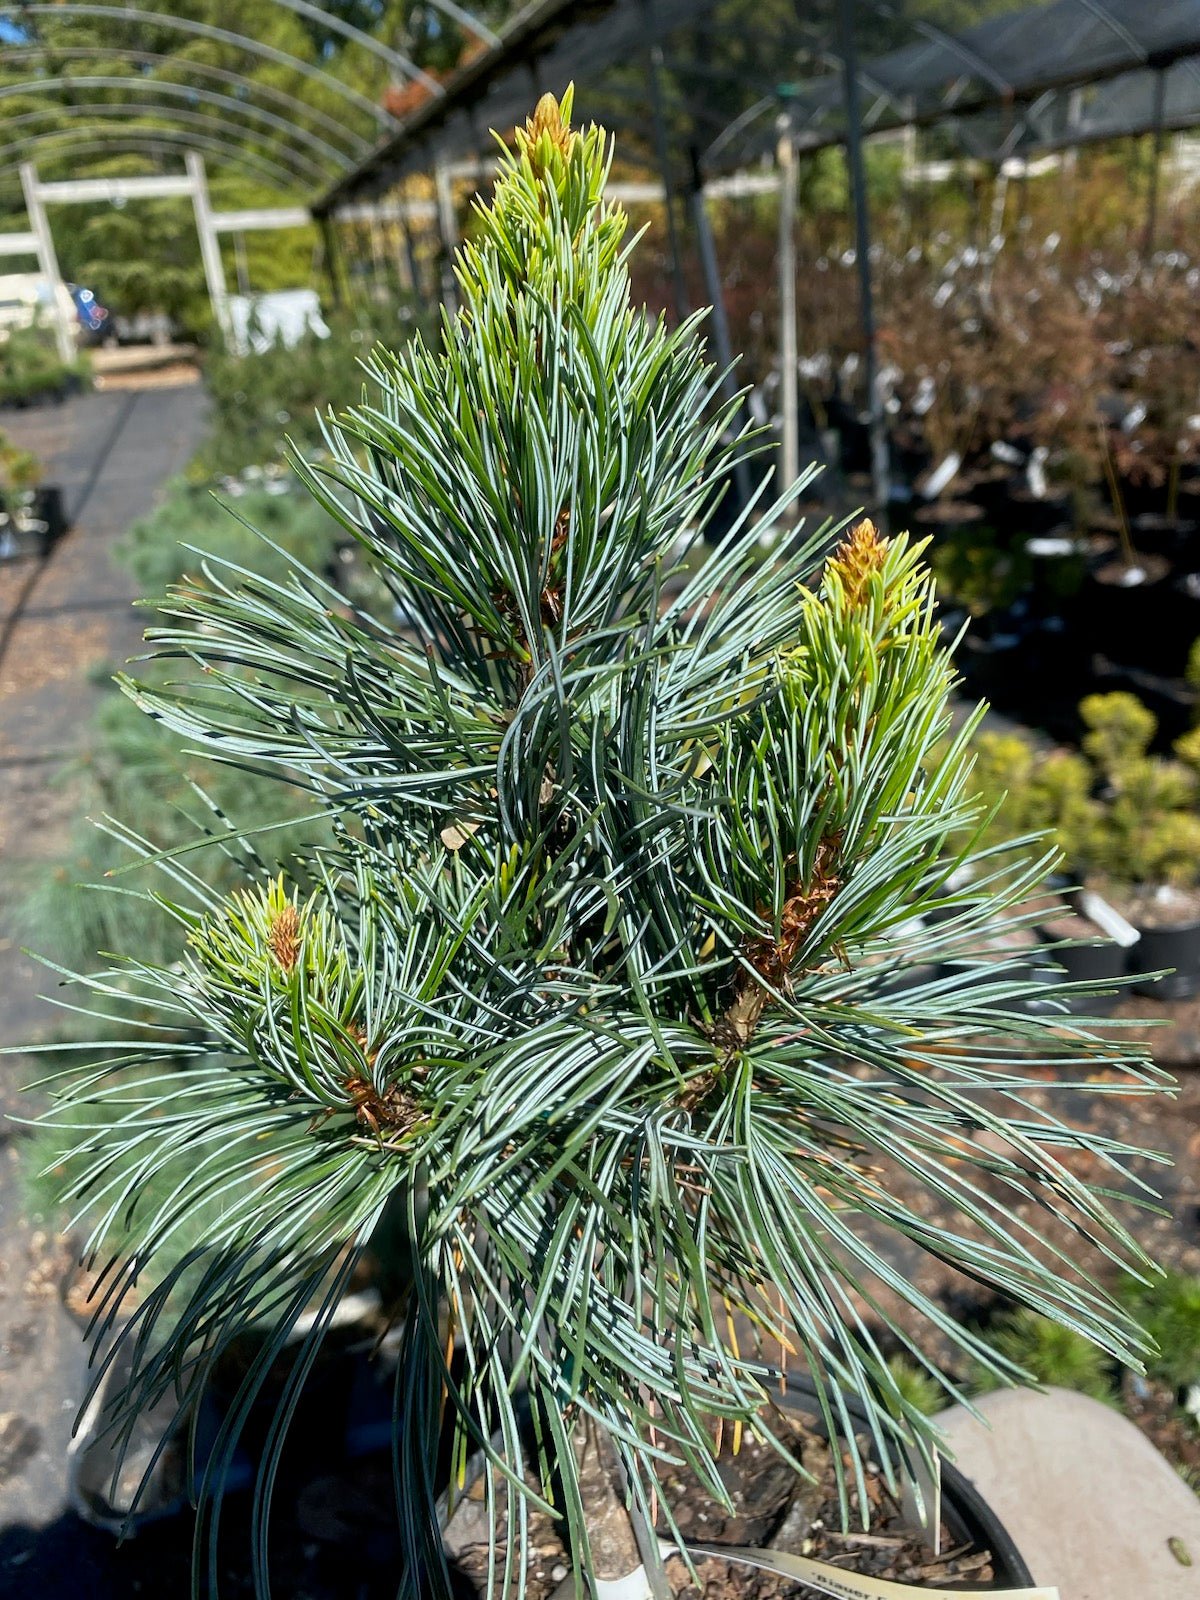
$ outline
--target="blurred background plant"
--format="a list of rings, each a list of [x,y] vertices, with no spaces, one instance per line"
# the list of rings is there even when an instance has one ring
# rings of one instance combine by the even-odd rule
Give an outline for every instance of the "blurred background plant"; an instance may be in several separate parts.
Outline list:
[[[1052,1321],[1028,1309],[1017,1309],[1003,1315],[988,1327],[986,1337],[989,1348],[1038,1385],[1071,1389],[1110,1404],[1116,1401],[1115,1366],[1110,1357],[1074,1329]],[[996,1386],[994,1375],[980,1374],[976,1387],[983,1392]]]
[[[376,345],[399,350],[427,320],[416,311],[413,299],[399,294],[387,302],[372,302],[329,315],[327,336],[310,330],[289,346],[278,340],[261,350],[242,354],[214,348],[205,360],[205,379],[212,407],[208,440],[189,468],[188,477],[198,483],[283,461],[289,438],[303,455],[312,456],[324,448],[322,426],[330,411],[344,408],[360,400],[366,378],[364,363]]]
[[[38,459],[32,451],[17,444],[0,430],[0,492],[12,492],[30,489],[38,482],[41,469]]]
[[[41,323],[29,327],[12,329],[0,342],[0,404],[26,405],[61,398],[67,393],[86,387],[90,380],[91,366],[85,353],[65,363],[58,354],[53,332]]]

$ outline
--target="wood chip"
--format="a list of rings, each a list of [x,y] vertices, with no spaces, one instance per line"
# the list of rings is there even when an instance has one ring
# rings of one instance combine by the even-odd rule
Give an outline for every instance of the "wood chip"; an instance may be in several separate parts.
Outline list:
[[[443,844],[449,851],[455,852],[462,848],[479,829],[481,823],[464,821],[449,825],[441,830],[440,837]]]

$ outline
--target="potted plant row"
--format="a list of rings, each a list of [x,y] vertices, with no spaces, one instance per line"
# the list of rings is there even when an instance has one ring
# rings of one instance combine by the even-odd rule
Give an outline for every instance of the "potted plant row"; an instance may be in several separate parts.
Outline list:
[[[984,733],[977,742],[981,787],[999,806],[989,837],[1012,830],[1050,833],[1061,850],[1074,885],[1061,907],[1052,908],[1041,932],[1056,942],[1056,959],[1075,979],[1110,980],[1128,974],[1145,975],[1146,991],[1162,999],[1188,998],[1200,989],[1200,738],[1194,731],[1177,740],[1172,756],[1151,754],[1157,726],[1153,714],[1130,693],[1117,692],[1087,696],[1078,708],[1085,730],[1081,751],[1039,749],[1031,739],[1018,734]]]
[[[46,556],[67,529],[66,511],[60,486],[40,482],[41,467],[35,455],[12,441],[0,431],[0,560],[24,556]]]
[[[392,1437],[405,1597],[451,1595],[444,1490],[469,1495],[480,1516],[481,1593],[533,1597],[541,1532],[552,1526],[570,1594],[738,1593],[702,1535],[708,1501],[740,1552],[835,1593],[896,1593],[879,1582],[1035,1589],[990,1524],[970,1574],[937,1557],[938,1432],[884,1357],[885,1341],[917,1358],[952,1399],[961,1391],[905,1330],[923,1319],[1003,1382],[1020,1372],[946,1317],[887,1243],[918,1248],[1137,1363],[1139,1329],[1118,1303],[1029,1248],[1007,1205],[1015,1189],[1145,1272],[1147,1259],[1106,1208],[1123,1151],[1079,1128],[1075,1147],[1103,1155],[1104,1193],[1061,1162],[1061,1129],[1021,1105],[1020,1074],[1051,1061],[1076,1082],[1108,1060],[1136,1091],[1157,1081],[1139,1056],[1068,1018],[1046,1028],[1028,1009],[1055,986],[1005,949],[1049,867],[1043,852],[990,875],[969,748],[980,714],[955,722],[955,677],[920,545],[870,524],[778,533],[807,478],[769,502],[767,461],[755,503],[712,548],[703,539],[732,463],[762,451],[719,392],[696,318],[673,330],[631,302],[626,217],[604,194],[612,148],[603,130],[570,125],[571,93],[543,99],[513,140],[456,266],[462,307],[441,338],[371,356],[368,398],[327,425],[329,460],[295,467],[405,609],[403,632],[356,613],[298,561],[284,582],[210,566],[168,597],[151,648],[204,669],[179,685],[127,682],[133,699],[194,750],[305,788],[328,833],[281,876],[251,816],[213,846],[244,851],[245,884],[218,893],[174,853],[131,838],[179,932],[175,960],[156,966],[135,952],[79,979],[121,1015],[56,1081],[64,1189],[83,1216],[90,1254],[115,1253],[96,1291],[98,1330],[117,1333],[100,1419],[119,1447],[158,1405],[194,1415],[229,1351],[257,1337],[204,1463],[209,1522],[256,1398],[286,1368],[261,1444],[256,1516],[265,1523],[294,1406],[372,1246],[396,1265]],[[834,1563],[799,1551],[754,1552],[730,1486],[743,1451],[767,1479],[799,1484],[824,1451],[822,1521],[844,1535]],[[904,1571],[881,1572],[877,1526],[907,1499],[929,1526]],[[947,864],[973,875],[974,895],[939,924]],[[983,954],[926,978],[949,945]],[[802,1429],[785,1401],[798,1374],[808,1393]],[[948,1477],[951,1534],[968,1497]]]

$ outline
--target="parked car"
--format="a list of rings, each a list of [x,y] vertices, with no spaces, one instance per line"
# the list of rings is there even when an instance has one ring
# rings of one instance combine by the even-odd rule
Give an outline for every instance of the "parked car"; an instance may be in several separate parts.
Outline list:
[[[134,344],[165,345],[171,343],[179,331],[173,320],[167,313],[159,311],[140,311],[128,314],[113,310],[110,319],[110,326],[117,343],[121,345]]]
[[[103,343],[107,334],[110,318],[108,310],[100,304],[92,290],[81,285],[71,284],[68,288],[74,304],[76,314],[84,341],[91,344]]]

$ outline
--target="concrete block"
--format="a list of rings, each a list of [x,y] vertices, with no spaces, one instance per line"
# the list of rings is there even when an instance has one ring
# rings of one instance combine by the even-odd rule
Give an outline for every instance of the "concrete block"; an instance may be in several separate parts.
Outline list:
[[[1200,1500],[1132,1422],[1096,1400],[1062,1389],[1037,1390],[1003,1390],[980,1398],[977,1407],[991,1426],[983,1426],[961,1407],[950,1408],[936,1419],[946,1439],[948,1454],[985,1497],[1008,1530],[1038,1585],[1057,1585],[1062,1600],[1200,1600]]]

